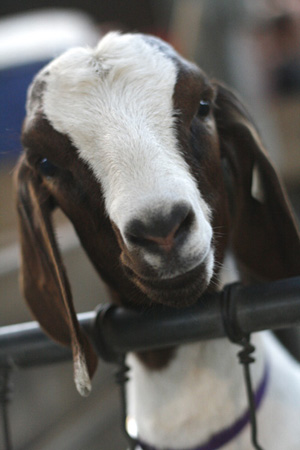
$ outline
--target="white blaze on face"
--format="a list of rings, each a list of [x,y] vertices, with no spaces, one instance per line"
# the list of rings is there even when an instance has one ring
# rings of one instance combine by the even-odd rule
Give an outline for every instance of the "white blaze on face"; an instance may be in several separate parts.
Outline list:
[[[102,39],[95,49],[77,48],[67,52],[48,65],[39,76],[45,78],[46,86],[43,96],[43,111],[48,120],[57,131],[67,135],[78,150],[79,156],[87,163],[101,184],[108,216],[118,227],[125,240],[124,231],[126,224],[132,219],[142,219],[144,212],[159,208],[166,213],[171,210],[174,202],[183,201],[189,204],[194,211],[196,219],[189,238],[182,249],[183,254],[191,252],[207,256],[210,250],[212,231],[209,222],[210,211],[199,192],[185,160],[180,154],[176,137],[173,104],[173,95],[177,77],[177,69],[174,61],[139,35],[120,35],[116,33],[111,33]],[[148,263],[155,265],[160,263],[148,256]],[[209,266],[213,257],[211,253]]]

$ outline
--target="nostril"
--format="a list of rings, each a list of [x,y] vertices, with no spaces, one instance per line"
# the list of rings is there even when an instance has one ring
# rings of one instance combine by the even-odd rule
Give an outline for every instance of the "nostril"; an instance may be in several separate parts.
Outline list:
[[[193,211],[191,210],[189,210],[185,217],[182,221],[178,226],[175,232],[175,236],[174,236],[177,241],[183,239],[181,238],[185,238],[190,231],[190,230],[195,218],[195,215]]]
[[[137,235],[127,233],[126,236],[128,241],[132,244],[136,246],[142,247],[146,247],[145,248],[150,245],[152,241],[145,237],[135,236]]]
[[[181,244],[187,237],[195,217],[194,213],[188,205],[180,203],[172,208],[171,213],[167,215],[161,212],[152,213],[151,215],[147,214],[147,221],[139,220],[135,219],[130,222],[126,228],[125,236],[128,242],[134,246],[141,247],[150,251],[170,251],[175,245],[177,246]]]
[[[138,246],[146,246],[148,242],[147,237],[147,232],[146,227],[143,221],[138,219],[134,219],[130,221],[130,223],[126,226],[125,233],[125,237],[128,243]]]

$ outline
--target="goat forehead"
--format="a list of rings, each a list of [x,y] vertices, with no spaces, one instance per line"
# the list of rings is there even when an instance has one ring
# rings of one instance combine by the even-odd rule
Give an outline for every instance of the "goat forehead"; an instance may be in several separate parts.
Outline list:
[[[161,111],[166,107],[172,106],[172,98],[177,75],[175,63],[157,48],[150,46],[141,36],[110,34],[99,43],[98,47],[91,49],[77,48],[67,52],[47,66],[41,75],[46,81],[46,87],[43,94],[44,102],[44,111],[54,123],[55,127],[73,134],[76,130],[78,122],[86,126],[92,116],[102,130],[109,124],[117,123],[124,114],[130,119],[142,114],[153,120],[159,115],[163,115]],[[87,130],[85,126],[81,126],[81,131]],[[108,120],[104,121],[108,115]]]
[[[116,198],[127,198],[129,203],[136,195],[137,189],[144,190],[142,197],[150,192],[173,190],[175,195],[180,191],[176,176],[195,198],[195,183],[183,158],[180,154],[176,137],[173,103],[173,97],[178,74],[178,64],[175,51],[170,50],[167,44],[156,45],[157,41],[148,40],[138,35],[124,35],[110,34],[94,49],[77,48],[66,53],[47,66],[39,76],[46,81],[43,93],[43,112],[53,127],[58,131],[68,136],[77,149],[80,157],[89,164],[102,187],[109,215]]]
[[[173,104],[172,100],[177,74],[175,63],[158,49],[151,46],[141,36],[110,34],[100,42],[96,49],[74,49],[63,55],[48,66],[41,75],[46,79],[46,86],[43,95],[43,112],[56,130],[68,135],[78,149],[83,158],[94,164],[94,158],[105,154],[104,144],[109,141],[110,151],[116,158],[115,146],[124,142],[124,138],[130,133],[130,142],[136,141],[146,130],[168,141],[173,122]]]

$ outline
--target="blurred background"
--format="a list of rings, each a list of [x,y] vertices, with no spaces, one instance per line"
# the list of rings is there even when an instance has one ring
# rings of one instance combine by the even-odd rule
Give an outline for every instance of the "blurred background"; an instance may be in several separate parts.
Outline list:
[[[171,42],[182,54],[198,63],[210,76],[222,80],[239,91],[256,120],[271,157],[285,183],[296,214],[300,215],[300,6],[299,0],[62,0],[58,1],[36,0],[2,0],[0,6],[0,265],[0,326],[32,320],[20,295],[18,283],[19,251],[12,185],[12,173],[21,149],[20,132],[25,112],[26,90],[34,75],[42,66],[68,48],[77,45],[95,45],[100,37],[109,30],[140,31],[157,35]],[[15,370],[13,374],[14,392],[10,413],[14,450],[97,450],[113,450],[126,447],[119,425],[119,405],[118,390],[114,385],[111,366],[100,363],[94,383],[93,394],[87,399],[80,398],[73,385],[71,362],[28,370]],[[70,224],[58,212],[55,216],[57,232],[73,291],[77,312],[92,310],[99,303],[107,300],[106,291],[80,247]]]

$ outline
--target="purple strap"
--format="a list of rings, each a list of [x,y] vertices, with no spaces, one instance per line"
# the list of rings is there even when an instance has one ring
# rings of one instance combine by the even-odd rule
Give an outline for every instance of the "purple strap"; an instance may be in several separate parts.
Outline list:
[[[191,448],[185,450],[215,450],[219,449],[226,444],[235,438],[248,424],[250,420],[249,410],[245,410],[247,411],[232,425],[222,430],[218,433],[214,435],[205,443],[197,447]],[[268,385],[269,377],[269,366],[270,365],[266,364],[263,377],[255,393],[254,397],[256,410],[260,407],[266,391]],[[147,444],[139,440],[135,441],[139,447],[143,450],[159,450],[155,447]],[[162,450],[170,450],[172,449],[165,448]]]

